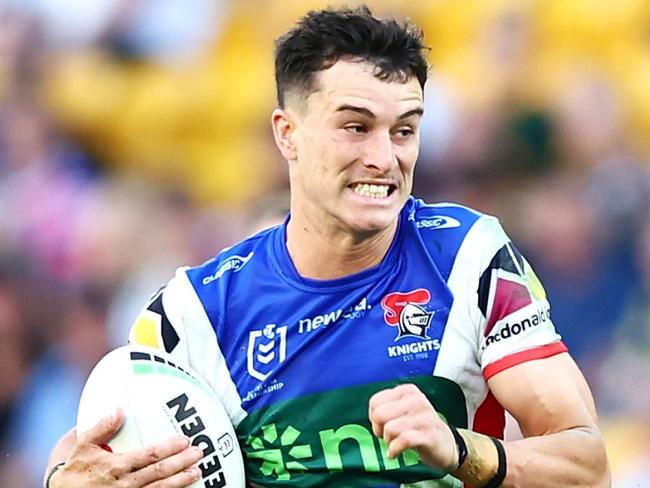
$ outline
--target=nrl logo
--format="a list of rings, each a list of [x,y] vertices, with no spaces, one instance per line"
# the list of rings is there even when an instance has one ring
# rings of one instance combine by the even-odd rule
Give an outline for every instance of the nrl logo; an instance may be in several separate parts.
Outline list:
[[[384,319],[389,326],[398,327],[398,333],[396,341],[405,337],[416,337],[422,339],[429,339],[427,332],[431,322],[434,312],[429,312],[421,306],[430,301],[431,296],[428,290],[422,288],[410,292],[404,293],[395,292],[385,296],[380,304],[384,310]]]
[[[287,326],[285,325],[279,327],[275,324],[268,324],[261,330],[257,330],[249,332],[249,339],[247,353],[247,368],[250,375],[258,380],[263,381],[267,379],[274,367],[282,363],[286,357],[286,344]]]

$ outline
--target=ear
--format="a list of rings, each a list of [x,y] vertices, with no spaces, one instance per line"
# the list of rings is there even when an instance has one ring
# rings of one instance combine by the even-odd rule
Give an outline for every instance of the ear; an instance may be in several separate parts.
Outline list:
[[[297,152],[294,140],[297,123],[295,114],[289,111],[278,108],[272,112],[272,128],[276,144],[284,158],[288,161],[295,161],[297,158]]]

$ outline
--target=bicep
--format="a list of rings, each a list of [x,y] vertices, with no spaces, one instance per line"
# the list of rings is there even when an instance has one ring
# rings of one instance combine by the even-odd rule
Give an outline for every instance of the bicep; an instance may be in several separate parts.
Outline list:
[[[597,419],[594,402],[586,380],[569,354],[563,353],[543,359],[530,361],[516,365],[495,375],[488,381],[489,387],[497,400],[517,421],[523,434],[527,437],[547,434],[578,427],[594,427]]]

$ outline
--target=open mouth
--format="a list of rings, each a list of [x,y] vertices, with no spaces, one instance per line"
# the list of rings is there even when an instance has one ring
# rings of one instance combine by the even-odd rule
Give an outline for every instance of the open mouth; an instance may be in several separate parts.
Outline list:
[[[396,186],[392,184],[381,184],[359,183],[355,183],[349,186],[350,189],[359,195],[367,198],[380,199],[388,198],[395,190]]]

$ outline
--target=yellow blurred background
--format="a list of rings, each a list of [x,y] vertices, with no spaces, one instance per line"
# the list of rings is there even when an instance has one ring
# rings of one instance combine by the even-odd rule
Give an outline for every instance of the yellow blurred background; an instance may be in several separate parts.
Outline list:
[[[0,486],[37,487],[52,443],[73,424],[80,387],[93,364],[107,349],[124,342],[127,327],[144,300],[182,264],[197,264],[286,211],[286,167],[274,146],[269,121],[274,105],[273,40],[309,9],[345,3],[289,0],[0,0],[0,414]],[[415,195],[431,200],[452,200],[498,215],[538,272],[550,295],[554,320],[594,390],[618,488],[650,486],[650,3],[646,0],[413,0],[366,1],[376,14],[410,18],[424,30],[432,68],[425,99],[425,118]]]

